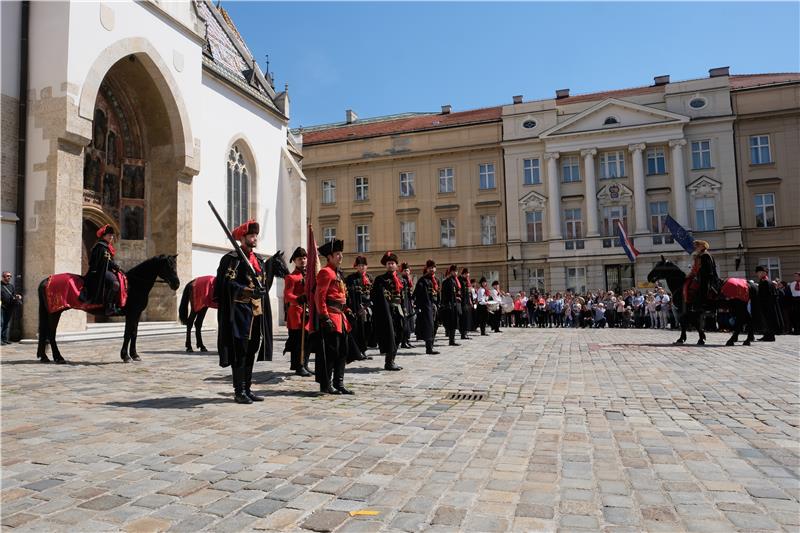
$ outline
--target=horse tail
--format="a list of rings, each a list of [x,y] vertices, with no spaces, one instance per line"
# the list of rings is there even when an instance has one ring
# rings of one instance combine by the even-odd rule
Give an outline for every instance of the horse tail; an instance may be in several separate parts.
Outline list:
[[[187,284],[184,289],[179,306],[179,319],[182,324],[186,325],[189,317],[189,311],[192,295],[194,284],[194,280],[193,280]]]
[[[46,289],[49,278],[45,278],[39,285],[37,290],[39,303],[39,321],[38,328],[39,342],[49,341],[49,311],[47,307]]]

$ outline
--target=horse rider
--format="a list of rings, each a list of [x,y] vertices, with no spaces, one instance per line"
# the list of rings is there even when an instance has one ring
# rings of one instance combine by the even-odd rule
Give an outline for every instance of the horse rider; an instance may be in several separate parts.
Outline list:
[[[79,297],[81,301],[92,304],[103,304],[106,316],[112,316],[120,313],[117,303],[120,290],[120,284],[117,274],[121,269],[114,260],[116,251],[113,245],[116,236],[114,228],[110,224],[106,224],[97,230],[96,235],[98,239],[90,252],[88,273],[84,277],[84,286]]]
[[[718,292],[719,288],[719,278],[715,262],[709,251],[710,246],[708,242],[703,240],[694,240],[694,251],[692,256],[693,260],[691,269],[684,283],[684,302],[688,302],[688,291],[693,281],[698,288],[697,292],[691,302],[692,306],[698,310],[702,310],[707,307],[711,300],[709,296],[710,291],[714,292]]]

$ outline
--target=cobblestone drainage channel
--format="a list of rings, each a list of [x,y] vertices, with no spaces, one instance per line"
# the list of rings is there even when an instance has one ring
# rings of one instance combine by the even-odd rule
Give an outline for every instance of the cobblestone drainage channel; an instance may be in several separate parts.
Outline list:
[[[486,399],[487,395],[485,392],[450,392],[445,397],[446,400],[463,401],[480,401]]]

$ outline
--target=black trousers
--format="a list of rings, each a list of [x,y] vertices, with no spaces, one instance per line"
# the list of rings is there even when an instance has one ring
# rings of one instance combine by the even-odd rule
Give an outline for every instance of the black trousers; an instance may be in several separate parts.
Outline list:
[[[477,325],[480,330],[482,335],[486,333],[485,332],[488,320],[488,309],[486,305],[481,305],[479,304],[476,311]]]
[[[287,343],[287,348],[289,348],[290,356],[290,370],[298,370],[302,367],[307,366],[309,354],[309,342],[308,335],[304,329],[289,329],[288,332],[289,337]],[[305,337],[305,343],[303,343],[303,337]]]
[[[231,371],[234,391],[249,390],[252,382],[252,372],[256,355],[259,351],[261,338],[259,334],[251,337],[251,339],[234,339],[233,359],[231,362]]]
[[[320,332],[321,337],[318,340],[318,346],[316,351],[315,368],[315,380],[319,383],[321,388],[326,388],[332,385],[335,387],[343,385],[343,376],[346,363],[348,346],[347,333],[330,332]]]

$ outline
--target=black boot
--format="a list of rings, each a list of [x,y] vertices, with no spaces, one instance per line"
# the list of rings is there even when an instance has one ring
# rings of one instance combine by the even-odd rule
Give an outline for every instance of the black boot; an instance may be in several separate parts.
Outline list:
[[[345,387],[343,381],[346,362],[343,358],[342,360],[336,362],[333,379],[333,385],[336,391],[341,394],[346,395],[353,395],[354,393],[350,390]]]
[[[251,404],[254,402],[245,394],[243,385],[245,384],[241,378],[243,370],[233,367],[232,370],[232,375],[235,393],[234,398],[235,402],[241,404]]]
[[[385,358],[385,370],[392,371],[399,371],[403,368],[395,364],[394,360],[395,356],[387,354]]]
[[[265,400],[251,392],[252,378],[252,368],[248,368],[244,370],[246,375],[245,386],[244,390],[247,397],[253,402],[260,402]]]
[[[426,341],[426,354],[434,355],[438,355],[440,352],[434,350],[433,347],[433,342],[431,339],[430,341]]]

